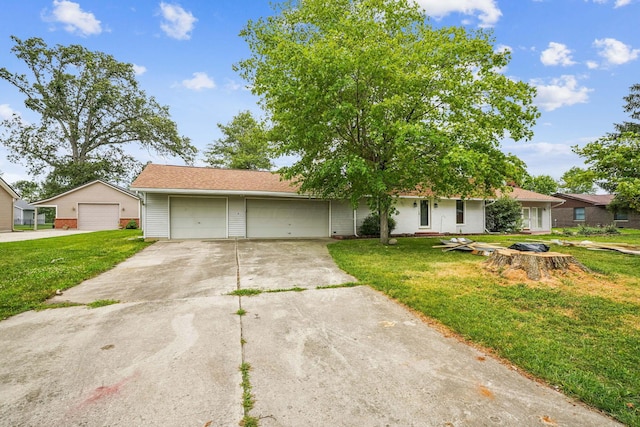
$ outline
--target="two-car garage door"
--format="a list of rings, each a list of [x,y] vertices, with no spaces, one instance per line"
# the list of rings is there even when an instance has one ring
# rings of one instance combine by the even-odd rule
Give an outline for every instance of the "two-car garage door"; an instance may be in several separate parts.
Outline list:
[[[329,203],[324,201],[287,199],[246,199],[245,211],[246,227],[246,238],[298,238],[329,237]],[[170,200],[170,239],[180,239],[227,238],[227,198],[187,197],[172,196]],[[238,217],[235,211],[231,213],[234,219]]]
[[[172,239],[205,238],[223,238],[227,237],[227,201],[223,198],[172,197],[170,199],[170,235]]]
[[[307,237],[329,237],[329,206],[327,201],[303,200],[246,199],[247,238],[284,238]]]

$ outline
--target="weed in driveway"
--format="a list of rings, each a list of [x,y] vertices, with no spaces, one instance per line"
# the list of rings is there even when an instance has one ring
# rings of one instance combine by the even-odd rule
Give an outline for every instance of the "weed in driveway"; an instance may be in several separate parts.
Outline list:
[[[88,309],[89,308],[97,308],[115,304],[117,304],[121,301],[118,300],[104,299],[102,300],[97,300],[87,304]]]
[[[240,369],[242,380],[241,384],[243,391],[243,399],[242,403],[244,411],[244,416],[240,424],[241,426],[248,427],[258,427],[258,418],[250,416],[249,414],[254,405],[255,401],[252,391],[252,387],[250,383],[249,374],[252,366],[248,363],[244,362],[240,365]]]
[[[243,316],[247,314],[247,311],[241,308],[236,311],[236,315]]]
[[[264,291],[257,289],[253,289],[247,288],[249,289],[238,289],[231,292],[227,295],[236,296],[253,296],[261,294]]]

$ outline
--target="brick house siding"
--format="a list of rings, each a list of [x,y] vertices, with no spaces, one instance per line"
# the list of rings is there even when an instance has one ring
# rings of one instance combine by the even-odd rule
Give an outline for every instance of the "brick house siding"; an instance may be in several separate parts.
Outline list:
[[[565,203],[557,207],[552,208],[552,219],[553,227],[575,227],[581,225],[595,227],[613,224],[621,228],[631,228],[640,229],[640,213],[634,212],[628,212],[628,220],[614,220],[614,213],[607,208],[608,203],[614,197],[607,195],[598,196],[584,195],[573,195],[556,194],[553,196],[566,200]],[[575,208],[584,208],[584,220],[574,219]]]

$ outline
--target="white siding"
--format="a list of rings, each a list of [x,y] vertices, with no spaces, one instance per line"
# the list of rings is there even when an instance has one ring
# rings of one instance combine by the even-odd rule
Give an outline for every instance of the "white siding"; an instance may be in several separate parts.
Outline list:
[[[353,219],[354,218],[353,209],[350,203],[346,201],[331,201],[331,234],[334,236],[351,236],[354,234]]]
[[[366,201],[367,200],[361,200],[359,204],[356,212],[357,220],[357,228],[359,234],[360,232],[360,227],[362,226],[364,219],[372,213]]]
[[[228,200],[228,221],[229,237],[239,237],[243,238],[246,237],[246,215],[245,198],[238,196],[235,197],[231,196]]]
[[[412,234],[422,232],[445,233],[482,233],[484,230],[484,220],[483,201],[465,201],[464,224],[456,224],[456,204],[455,200],[446,199],[437,201],[429,200],[429,226],[420,226],[420,199],[416,198],[400,198],[396,206],[398,213],[395,217],[397,224],[393,234]]]
[[[168,238],[168,228],[169,230],[168,220],[169,216],[168,211],[168,196],[165,194],[160,194],[146,193],[146,200],[145,211],[144,234],[144,238]]]

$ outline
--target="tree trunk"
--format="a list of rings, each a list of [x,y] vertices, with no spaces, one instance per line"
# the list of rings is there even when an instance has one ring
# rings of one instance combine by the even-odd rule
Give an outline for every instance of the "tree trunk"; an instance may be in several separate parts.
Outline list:
[[[520,270],[524,271],[529,279],[534,280],[538,280],[551,277],[553,271],[565,271],[573,269],[585,272],[589,271],[585,266],[580,263],[571,255],[553,252],[540,253],[530,252],[524,252],[507,249],[495,250],[486,262],[486,267],[489,271],[498,272],[503,275]]]
[[[381,207],[379,211],[380,227],[380,242],[385,245],[388,245],[389,241],[389,225],[388,227],[389,207]]]

